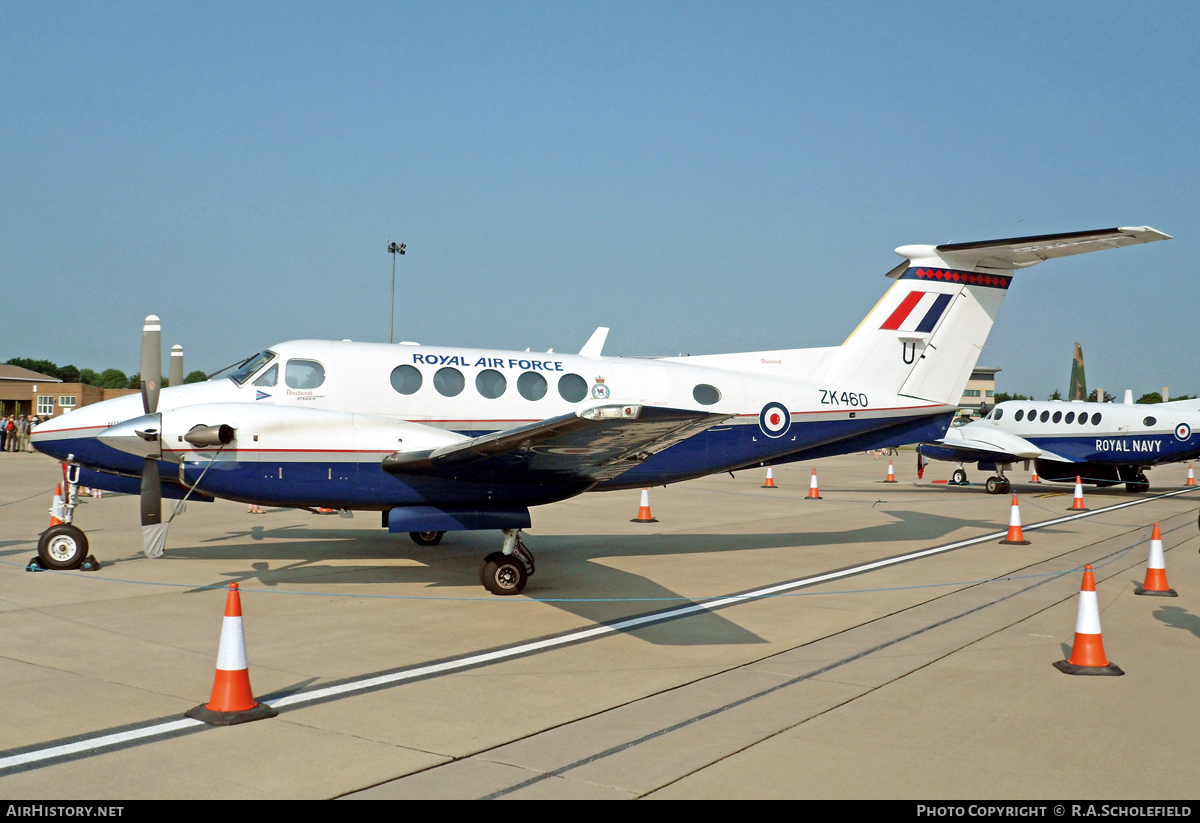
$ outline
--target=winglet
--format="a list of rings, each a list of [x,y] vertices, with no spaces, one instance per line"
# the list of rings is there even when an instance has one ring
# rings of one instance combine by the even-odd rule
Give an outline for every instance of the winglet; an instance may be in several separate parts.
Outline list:
[[[600,357],[609,331],[609,327],[598,327],[585,344],[579,353],[580,356],[595,357]]]

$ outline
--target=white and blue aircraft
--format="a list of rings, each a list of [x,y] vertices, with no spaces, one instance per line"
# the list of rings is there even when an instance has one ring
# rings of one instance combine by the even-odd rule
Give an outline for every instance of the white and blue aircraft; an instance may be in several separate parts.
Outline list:
[[[430,546],[451,529],[501,529],[503,548],[483,559],[480,581],[493,594],[519,594],[536,567],[519,534],[531,525],[529,509],[580,494],[671,483],[719,472],[938,439],[945,434],[1016,270],[1056,257],[1169,239],[1150,227],[1133,227],[947,245],[909,245],[895,250],[905,261],[887,274],[895,282],[841,346],[649,359],[601,356],[608,329],[598,329],[578,355],[312,340],[281,342],[202,383],[165,388],[144,381],[140,397],[133,395],[87,406],[38,426],[31,439],[37,449],[75,466],[82,485],[141,494],[144,549],[149,557],[162,554],[166,533],[161,498],[220,498],[280,506],[381,511],[383,525]],[[75,568],[87,557],[86,535],[69,523],[48,529],[39,542],[39,558],[52,568]],[[152,315],[144,329],[141,375],[161,375],[159,321]]]
[[[998,404],[984,418],[949,430],[942,439],[918,445],[918,470],[923,471],[923,457],[960,463],[952,476],[955,483],[967,482],[962,463],[975,462],[979,469],[997,472],[985,482],[987,492],[1002,495],[1012,487],[1004,473],[1015,463],[1033,461],[1040,480],[1074,482],[1078,476],[1083,483],[1106,487],[1124,482],[1130,492],[1145,492],[1151,487],[1144,471],[1159,464],[1200,458],[1200,399],[1145,405],[1132,403],[1132,392],[1127,392],[1124,404],[1106,403],[1014,400]]]

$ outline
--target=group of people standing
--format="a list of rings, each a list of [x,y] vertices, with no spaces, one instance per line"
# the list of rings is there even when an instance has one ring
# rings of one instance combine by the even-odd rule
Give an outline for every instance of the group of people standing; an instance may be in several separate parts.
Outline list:
[[[0,416],[0,451],[9,452],[25,451],[30,452],[34,451],[30,446],[30,434],[32,430],[42,420],[34,415],[11,414],[6,417]]]

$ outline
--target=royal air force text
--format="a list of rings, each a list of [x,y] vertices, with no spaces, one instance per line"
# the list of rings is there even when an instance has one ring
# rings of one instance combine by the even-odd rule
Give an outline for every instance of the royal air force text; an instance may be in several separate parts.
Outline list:
[[[447,355],[413,354],[413,362],[427,365],[448,366],[477,367],[496,369],[505,368],[554,372],[564,372],[563,363],[559,361],[551,361],[499,358],[483,357],[477,358],[473,364],[468,356]]]

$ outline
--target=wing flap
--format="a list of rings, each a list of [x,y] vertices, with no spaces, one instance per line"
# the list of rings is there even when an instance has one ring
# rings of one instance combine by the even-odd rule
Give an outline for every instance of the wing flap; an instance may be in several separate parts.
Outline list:
[[[592,407],[536,423],[428,451],[392,454],[383,460],[382,468],[390,473],[431,475],[467,479],[533,482],[552,480],[594,483],[620,475],[652,455],[726,420],[732,415],[634,405],[609,405]]]

